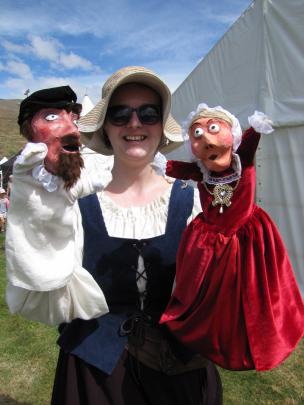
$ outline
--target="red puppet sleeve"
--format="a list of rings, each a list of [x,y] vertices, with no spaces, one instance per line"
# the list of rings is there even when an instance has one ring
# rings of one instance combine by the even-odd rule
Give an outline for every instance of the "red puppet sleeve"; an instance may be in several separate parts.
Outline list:
[[[170,176],[171,177],[183,180],[188,180],[201,181],[202,179],[202,175],[199,168],[196,163],[192,163],[172,160],[167,161],[166,171],[166,175]]]
[[[254,159],[255,154],[260,140],[260,134],[253,129],[254,128],[248,128],[244,133],[242,137],[242,141],[239,147],[236,152],[240,157],[243,166],[247,166],[252,164]]]

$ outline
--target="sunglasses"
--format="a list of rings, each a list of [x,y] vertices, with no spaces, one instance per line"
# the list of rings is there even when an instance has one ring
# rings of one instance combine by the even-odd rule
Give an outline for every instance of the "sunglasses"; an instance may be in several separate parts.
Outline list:
[[[117,126],[122,126],[126,125],[130,122],[133,112],[135,111],[137,115],[139,121],[144,125],[153,125],[160,122],[162,118],[160,107],[156,105],[152,104],[146,104],[135,108],[130,107],[125,105],[121,105],[113,106],[108,108],[106,117],[112,125]]]

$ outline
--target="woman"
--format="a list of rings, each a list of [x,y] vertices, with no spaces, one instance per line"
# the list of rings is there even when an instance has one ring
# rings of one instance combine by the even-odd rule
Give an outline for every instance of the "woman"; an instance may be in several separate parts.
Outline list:
[[[104,191],[79,200],[78,223],[76,230],[76,239],[83,254],[83,266],[92,275],[103,291],[110,313],[91,320],[76,319],[60,325],[60,336],[58,340],[60,351],[53,392],[52,404],[120,405],[173,404],[221,404],[221,386],[218,374],[213,365],[180,345],[159,325],[158,321],[170,298],[175,275],[175,259],[178,245],[182,232],[186,225],[200,210],[199,198],[190,187],[186,187],[179,181],[174,182],[160,174],[157,151],[170,151],[182,141],[180,128],[170,114],[171,96],[169,89],[153,72],[142,67],[126,67],[113,74],[103,86],[101,101],[85,116],[78,123],[84,142],[90,148],[100,153],[114,156],[112,180]]]
[[[5,230],[6,220],[8,207],[9,205],[9,201],[7,197],[6,191],[1,186],[0,191],[0,232],[4,232]]]

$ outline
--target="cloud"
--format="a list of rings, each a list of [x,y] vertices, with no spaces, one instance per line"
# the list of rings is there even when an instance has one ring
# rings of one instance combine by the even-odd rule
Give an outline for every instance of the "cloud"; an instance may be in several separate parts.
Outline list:
[[[10,53],[25,54],[31,50],[30,46],[28,45],[20,45],[7,40],[3,40],[1,44],[2,45],[4,49]]]
[[[92,99],[98,99],[103,78],[122,66],[129,65],[142,65],[152,68],[166,81],[173,92],[178,86],[227,30],[251,0],[165,0],[153,0],[146,2],[141,1],[113,0],[109,2],[101,2],[97,0],[53,0],[52,4],[30,0],[1,0],[0,22],[2,39],[1,45],[6,52],[0,52],[0,71],[8,72],[8,61],[16,61],[10,77],[1,73],[1,92],[5,83],[19,90],[29,81],[19,82],[17,72],[23,71],[27,78],[34,77],[31,90],[55,85],[68,80],[80,89],[88,87],[88,93]]]
[[[26,64],[20,61],[13,60],[9,60],[7,64],[7,68],[10,73],[15,75],[18,76],[23,77],[27,79],[32,79],[32,75],[30,67]]]
[[[224,25],[224,29],[234,21],[250,0],[219,0],[210,1],[194,0],[184,1],[168,0],[164,1],[156,0],[145,2],[135,0],[131,3],[125,0],[113,0],[109,2],[102,2],[102,6],[99,0],[90,0],[86,2],[79,0],[67,0],[63,1],[53,0],[51,8],[47,2],[37,2],[33,0],[28,0],[25,7],[21,9],[14,3],[21,3],[17,0],[11,3],[7,0],[1,10],[0,22],[3,33],[20,36],[30,32],[34,35],[43,36],[66,35],[78,37],[82,35],[90,35],[96,38],[102,39],[106,38],[110,46],[118,48],[120,42],[124,43],[123,49],[127,48],[144,52],[147,44],[149,48],[159,36],[164,42],[160,49],[164,49],[169,41],[169,48],[173,49],[174,39],[178,36],[197,41],[193,34],[201,32],[203,36],[212,32],[215,36],[218,29],[215,23]],[[148,33],[154,34],[150,38],[150,45],[148,40]],[[187,53],[190,53],[191,46],[187,46]]]
[[[73,69],[93,70],[95,68],[92,63],[88,60],[72,52],[68,53],[64,52],[64,48],[63,44],[54,38],[50,38],[46,39],[38,36],[31,36],[30,39],[31,44],[32,52],[35,56],[41,59],[50,61],[62,68],[70,70]]]
[[[38,36],[31,36],[30,39],[32,53],[37,57],[41,59],[48,60],[55,62],[58,62],[59,56],[59,49],[63,48],[63,46],[58,40],[52,39],[44,39]]]
[[[13,78],[11,77],[7,79],[1,84],[0,88],[3,87],[1,98],[23,98],[23,95],[26,89],[30,89],[31,93],[40,89],[67,85],[71,86],[76,93],[80,102],[81,102],[85,94],[88,94],[93,102],[94,104],[100,99],[101,87],[108,75],[92,74],[91,73],[87,75],[73,76],[64,75],[60,76],[45,75],[37,76],[34,78],[28,79],[21,77]]]
[[[71,52],[69,54],[61,53],[60,52],[59,59],[59,63],[67,69],[80,68],[84,70],[92,70],[93,68],[93,64],[89,61]]]
[[[96,66],[94,66],[92,62],[73,52],[65,52],[65,47],[59,40],[52,38],[45,38],[35,35],[28,36],[28,43],[18,44],[11,41],[5,40],[1,44],[10,55],[19,54],[25,55],[29,53],[33,56],[39,59],[50,62],[52,63],[52,67],[63,68],[69,70],[75,69],[92,70],[99,71],[100,69]]]
[[[3,72],[8,72],[12,75],[24,78],[25,79],[31,79],[33,78],[32,73],[30,67],[26,64],[19,60],[15,60],[11,59],[12,60],[8,60],[6,64],[1,63],[0,70],[5,71]]]

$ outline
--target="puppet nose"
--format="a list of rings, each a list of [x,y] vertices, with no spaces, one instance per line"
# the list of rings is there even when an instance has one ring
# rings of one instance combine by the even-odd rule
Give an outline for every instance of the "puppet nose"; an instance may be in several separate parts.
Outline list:
[[[204,143],[205,143],[205,147],[206,149],[210,149],[215,147],[217,146],[216,142],[216,138],[206,134],[206,132],[203,137]]]

